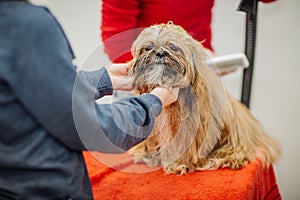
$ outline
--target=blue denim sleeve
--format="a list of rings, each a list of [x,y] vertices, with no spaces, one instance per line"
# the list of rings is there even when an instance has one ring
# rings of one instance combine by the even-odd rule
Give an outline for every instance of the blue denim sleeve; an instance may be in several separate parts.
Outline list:
[[[137,97],[126,98],[108,105],[99,105],[95,102],[95,98],[111,93],[112,89],[106,74],[103,86],[97,86],[97,90],[77,73],[75,67],[72,63],[73,54],[69,44],[59,24],[49,12],[40,12],[39,14],[35,13],[31,16],[27,16],[27,21],[19,25],[19,30],[14,32],[15,36],[15,44],[13,62],[13,67],[9,68],[8,79],[12,88],[18,99],[31,116],[50,134],[59,141],[70,149],[79,151],[88,149],[114,153],[125,151],[146,138],[150,133],[154,125],[155,118],[161,111],[162,105],[159,99],[155,95],[148,94]],[[102,68],[102,73],[106,73]]]
[[[112,84],[107,71],[106,71],[105,67],[103,67],[95,71],[79,71],[79,73],[82,77],[85,80],[93,87],[95,87],[97,91],[96,94],[95,99],[98,99],[106,95],[112,95],[113,93],[113,91]]]

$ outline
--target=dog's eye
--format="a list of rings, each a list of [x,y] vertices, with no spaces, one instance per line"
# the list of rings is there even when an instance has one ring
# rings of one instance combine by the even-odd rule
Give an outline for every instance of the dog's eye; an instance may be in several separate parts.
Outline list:
[[[177,46],[173,45],[175,44],[170,43],[169,46],[170,49],[174,52],[178,52],[178,50]]]
[[[150,45],[144,48],[146,49],[144,50],[149,51],[153,49],[153,47],[154,46]]]

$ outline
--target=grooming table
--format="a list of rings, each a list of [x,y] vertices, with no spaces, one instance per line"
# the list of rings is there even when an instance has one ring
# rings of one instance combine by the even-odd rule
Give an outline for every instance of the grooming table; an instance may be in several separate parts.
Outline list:
[[[223,169],[212,171],[204,171],[191,173],[180,176],[172,174],[168,176],[162,169],[156,168],[155,170],[143,164],[137,164],[133,163],[132,158],[129,154],[118,155],[104,154],[97,152],[83,152],[92,186],[95,200],[132,200],[136,199],[151,200],[158,199],[163,200],[176,199],[187,200],[191,199],[196,200],[243,200],[247,199],[258,200],[262,199],[267,200],[281,200],[272,165],[269,169],[264,168],[259,160],[256,161],[239,170]]]

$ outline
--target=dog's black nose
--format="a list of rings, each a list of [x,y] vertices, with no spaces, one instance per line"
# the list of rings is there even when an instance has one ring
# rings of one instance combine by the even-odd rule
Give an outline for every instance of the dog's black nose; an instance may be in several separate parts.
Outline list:
[[[161,58],[166,56],[166,53],[163,51],[158,51],[156,54],[156,56]]]

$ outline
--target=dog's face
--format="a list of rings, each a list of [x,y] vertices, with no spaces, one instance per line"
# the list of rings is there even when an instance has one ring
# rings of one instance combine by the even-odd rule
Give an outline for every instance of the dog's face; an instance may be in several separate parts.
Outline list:
[[[134,57],[131,63],[131,72],[135,77],[135,83],[140,93],[150,92],[155,86],[176,87],[183,88],[192,85],[194,80],[195,80],[196,70],[194,66],[194,58],[196,53],[194,48],[196,42],[188,35],[186,31],[179,26],[171,24],[161,24],[159,25],[155,25],[145,29],[142,32],[133,44],[132,49]],[[200,46],[200,43],[196,44]]]

